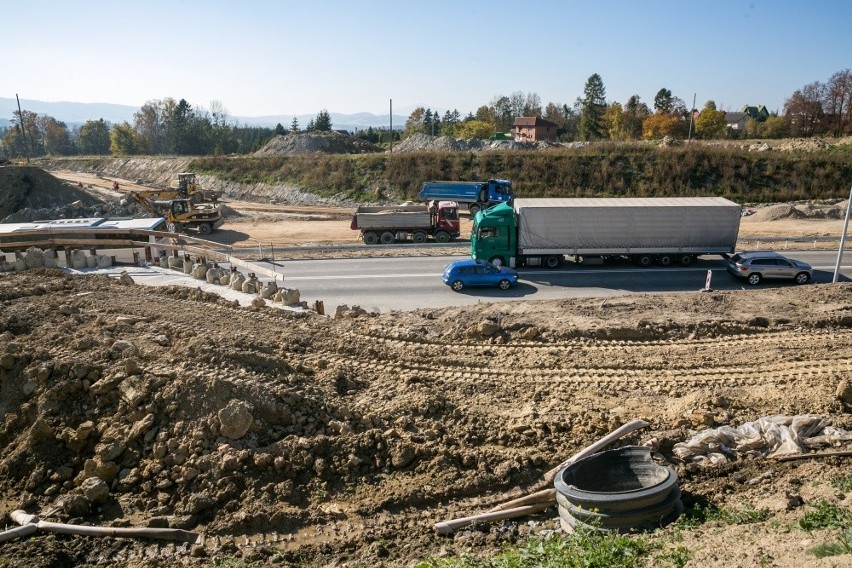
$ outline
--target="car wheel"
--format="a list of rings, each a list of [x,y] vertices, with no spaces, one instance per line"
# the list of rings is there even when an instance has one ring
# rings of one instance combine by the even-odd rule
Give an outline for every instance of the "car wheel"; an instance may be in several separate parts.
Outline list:
[[[370,245],[376,245],[379,241],[379,236],[374,232],[370,231],[363,234],[363,240],[365,244]]]
[[[464,287],[464,283],[460,280],[456,280],[452,282],[451,287],[455,292],[461,291]]]
[[[760,274],[756,273],[753,273],[748,276],[748,283],[751,285],[757,285],[761,282],[762,278]]]
[[[503,257],[499,256],[495,256],[491,258],[488,261],[496,266],[500,267],[505,265],[505,261]]]
[[[688,266],[692,265],[696,258],[692,255],[682,255],[679,259],[680,264],[684,266]]]
[[[450,234],[444,231],[440,231],[435,234],[435,238],[436,242],[441,243],[446,243],[450,241]]]
[[[395,239],[394,234],[390,232],[383,232],[380,238],[380,242],[385,245],[394,243]]]
[[[504,279],[499,281],[498,285],[501,290],[508,290],[511,286],[511,284],[509,280]]]
[[[414,233],[413,238],[414,243],[421,244],[425,243],[426,242],[428,237],[426,233],[421,231],[419,231]]]
[[[805,284],[810,280],[810,276],[808,273],[804,272],[800,272],[795,276],[794,280],[796,284]]]
[[[671,265],[672,261],[672,260],[671,256],[667,255],[661,255],[659,258],[659,264],[662,266],[667,267]]]
[[[549,256],[544,259],[544,263],[547,268],[554,269],[559,267],[561,259],[557,256]]]

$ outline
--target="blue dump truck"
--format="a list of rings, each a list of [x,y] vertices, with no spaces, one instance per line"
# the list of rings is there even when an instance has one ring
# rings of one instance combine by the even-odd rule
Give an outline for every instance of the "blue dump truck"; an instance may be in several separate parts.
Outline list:
[[[456,201],[461,208],[466,207],[473,216],[479,211],[500,203],[510,203],[513,197],[511,181],[503,179],[491,179],[487,181],[467,182],[441,181],[431,181],[423,183],[419,196],[421,201]]]

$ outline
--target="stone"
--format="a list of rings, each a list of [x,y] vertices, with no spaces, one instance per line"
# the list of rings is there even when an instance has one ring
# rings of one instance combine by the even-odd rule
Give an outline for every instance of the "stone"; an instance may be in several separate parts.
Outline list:
[[[476,325],[476,330],[479,335],[484,337],[488,337],[492,336],[496,334],[500,331],[500,327],[497,323],[490,321],[483,321]]]
[[[220,432],[222,436],[235,440],[243,438],[250,428],[253,421],[253,417],[249,408],[249,405],[241,401],[231,401],[227,406],[218,412],[218,417],[220,424]]]
[[[88,500],[82,495],[78,494],[74,494],[66,497],[61,501],[60,506],[65,513],[71,517],[81,517],[88,514],[90,505]]]
[[[91,503],[96,504],[102,504],[106,502],[109,496],[109,487],[105,481],[97,477],[93,477],[85,480],[80,487],[84,497]]]
[[[852,383],[849,379],[841,380],[837,387],[835,395],[837,399],[844,403],[848,405],[852,405]]]
[[[266,306],[266,301],[261,297],[256,297],[252,299],[251,305],[256,308],[261,308]]]
[[[119,282],[124,285],[132,285],[136,283],[126,270],[123,270],[119,277]]]
[[[31,247],[26,250],[25,256],[25,260],[27,268],[44,268],[44,252],[40,249],[35,247]]]

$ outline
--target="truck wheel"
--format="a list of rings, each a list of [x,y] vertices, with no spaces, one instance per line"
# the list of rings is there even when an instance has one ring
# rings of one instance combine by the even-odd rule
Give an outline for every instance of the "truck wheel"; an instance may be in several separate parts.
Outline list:
[[[687,255],[682,255],[679,259],[680,264],[684,266],[690,266],[695,261],[695,257],[692,255]]]
[[[547,268],[552,269],[559,267],[561,260],[559,256],[549,256],[544,259],[544,263]]]
[[[479,205],[474,203],[474,204],[469,205],[469,211],[471,216],[475,216],[481,209]]]
[[[413,234],[413,239],[414,243],[421,244],[425,243],[426,242],[428,237],[427,233],[420,231],[418,231]]]
[[[199,233],[202,235],[207,235],[211,233],[212,231],[212,225],[208,223],[203,223],[198,226]]]
[[[374,245],[379,242],[379,238],[378,234],[372,231],[369,231],[364,233],[362,237],[365,244],[370,245]]]
[[[452,281],[451,288],[456,292],[460,291],[464,288],[464,284],[461,280],[457,280],[453,282]]]
[[[489,258],[489,262],[499,267],[504,266],[505,262],[504,258],[501,256],[495,256],[490,259]]]
[[[652,257],[649,255],[636,255],[633,262],[639,266],[646,267],[652,265]]]
[[[440,231],[435,234],[435,240],[439,243],[446,243],[450,241],[450,234],[444,231]]]
[[[384,232],[381,234],[380,241],[381,243],[386,245],[389,244],[393,244],[395,240],[394,234],[390,232]]]
[[[661,255],[658,260],[660,265],[666,267],[670,266],[672,262],[672,257],[668,255]]]

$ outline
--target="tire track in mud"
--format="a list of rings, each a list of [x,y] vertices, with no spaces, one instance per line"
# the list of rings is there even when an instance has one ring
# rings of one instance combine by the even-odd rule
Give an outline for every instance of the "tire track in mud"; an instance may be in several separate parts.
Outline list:
[[[713,338],[652,341],[591,341],[583,339],[545,343],[482,344],[408,340],[349,332],[343,341],[351,353],[371,349],[374,356],[366,359],[334,352],[313,355],[309,358],[324,357],[329,364],[352,369],[368,375],[417,375],[422,380],[474,381],[481,383],[530,382],[572,388],[603,385],[627,388],[677,386],[692,387],[772,384],[779,385],[798,380],[825,378],[852,370],[852,354],[836,347],[848,345],[852,330],[791,330]],[[762,353],[763,361],[757,371],[754,361],[754,353]],[[617,360],[607,362],[614,354],[618,355]],[[831,358],[820,357],[830,352]]]

